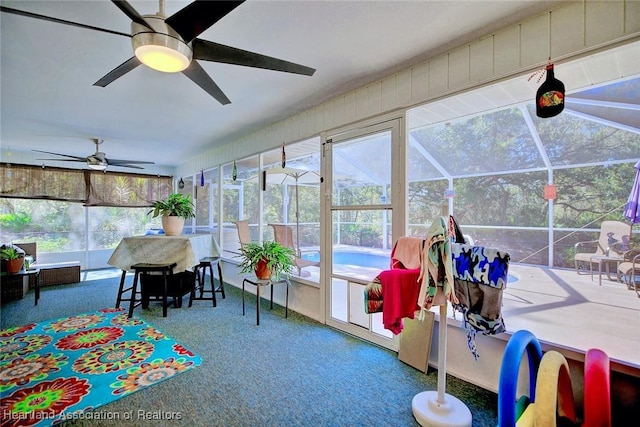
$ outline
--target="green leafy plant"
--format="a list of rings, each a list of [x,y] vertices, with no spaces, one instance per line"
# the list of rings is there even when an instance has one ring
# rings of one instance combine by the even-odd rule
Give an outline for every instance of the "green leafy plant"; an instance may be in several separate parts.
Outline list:
[[[165,216],[175,216],[187,219],[195,217],[195,208],[190,196],[177,193],[175,193],[165,198],[167,199],[155,201],[153,205],[153,209],[148,212],[152,217]]]
[[[248,243],[242,246],[241,250],[243,261],[238,265],[242,273],[249,273],[254,272],[257,265],[261,260],[266,260],[267,267],[277,281],[282,273],[290,273],[295,266],[294,259],[295,255],[292,249],[284,246],[274,241],[266,241],[261,244],[254,242]]]
[[[0,258],[4,260],[12,260],[17,259],[21,257],[24,257],[24,253],[19,251],[19,250],[12,246],[3,246],[0,250]]]

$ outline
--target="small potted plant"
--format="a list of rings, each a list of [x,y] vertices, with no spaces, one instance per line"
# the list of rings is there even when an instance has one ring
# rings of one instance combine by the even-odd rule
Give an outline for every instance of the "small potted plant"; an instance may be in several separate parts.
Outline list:
[[[2,261],[2,270],[7,272],[11,274],[16,273],[21,270],[23,266],[25,253],[21,250],[12,245],[3,245],[0,249],[0,257]]]
[[[240,249],[244,258],[239,267],[242,273],[255,273],[257,278],[266,280],[272,277],[276,280],[279,280],[281,274],[291,272],[295,265],[294,260],[295,255],[292,249],[284,246],[277,242],[273,241],[266,241],[261,244],[255,242],[251,242],[244,245]]]
[[[194,205],[189,195],[184,195],[179,193],[175,193],[168,196],[167,199],[155,201],[153,205],[153,209],[148,212],[154,218],[162,215],[162,225],[165,234],[169,236],[176,236],[181,234],[184,226],[185,219],[194,218],[195,213]]]

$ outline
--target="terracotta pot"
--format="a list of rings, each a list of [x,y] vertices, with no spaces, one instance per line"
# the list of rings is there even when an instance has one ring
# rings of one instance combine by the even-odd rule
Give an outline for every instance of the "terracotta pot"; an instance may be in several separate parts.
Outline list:
[[[22,269],[24,261],[24,257],[20,257],[15,259],[9,260],[4,260],[2,261],[4,269],[7,273],[12,273],[10,274],[16,273]]]
[[[271,275],[271,271],[268,269],[266,260],[260,260],[256,265],[255,270],[256,278],[266,280],[270,279]]]
[[[181,235],[183,230],[184,226],[185,219],[180,217],[174,216],[162,216],[162,224],[165,235],[170,236],[176,236]]]

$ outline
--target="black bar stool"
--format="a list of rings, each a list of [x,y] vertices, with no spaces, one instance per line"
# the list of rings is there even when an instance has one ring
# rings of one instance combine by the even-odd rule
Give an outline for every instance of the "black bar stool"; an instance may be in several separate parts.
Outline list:
[[[127,270],[122,270],[122,273],[119,285],[119,288],[116,303],[116,308],[120,308],[121,302],[129,302],[133,300],[134,295],[132,295],[128,298],[123,297],[124,293],[132,291],[133,286],[127,287],[129,288],[124,288],[125,281]]]
[[[134,280],[131,289],[131,297],[127,300],[121,299],[121,295],[117,296],[119,301],[130,301],[128,318],[132,317],[134,308],[138,305],[142,305],[144,309],[146,304],[148,307],[148,297],[145,299],[142,295],[142,289],[140,290],[141,298],[136,301],[137,287],[139,278],[141,274],[158,273],[162,273],[163,283],[162,301],[163,303],[163,317],[166,317],[167,313],[167,288],[168,284],[167,277],[169,275],[173,275],[173,269],[176,267],[177,263],[165,264],[153,264],[139,263],[131,266],[131,269],[134,270]],[[124,279],[125,272],[123,270],[123,274],[120,287],[122,288]]]
[[[189,302],[189,307],[191,307],[194,300],[212,300],[214,307],[217,307],[216,292],[220,292],[222,294],[222,298],[225,299],[224,285],[220,261],[220,257],[206,257],[201,259],[199,264],[196,268],[196,273],[197,289],[193,288]],[[213,264],[217,265],[219,280],[219,284],[217,288],[215,285],[213,268]],[[206,274],[208,268],[209,272],[211,286],[211,290],[205,290]],[[204,293],[212,294],[210,297],[205,297]],[[200,296],[195,296],[197,291]]]

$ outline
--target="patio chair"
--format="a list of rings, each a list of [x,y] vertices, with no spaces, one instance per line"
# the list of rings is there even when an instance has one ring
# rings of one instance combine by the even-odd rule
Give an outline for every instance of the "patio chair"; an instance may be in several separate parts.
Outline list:
[[[623,260],[618,266],[618,274],[621,280],[626,284],[629,289],[633,289],[640,298],[640,288],[638,285],[638,281],[640,281],[640,249],[632,249],[624,253]]]
[[[292,249],[296,255],[295,258],[295,264],[298,272],[298,276],[303,276],[303,268],[311,266],[319,266],[319,261],[315,261],[302,258],[302,251],[298,248],[294,242],[293,235],[293,231],[291,227],[283,224],[271,224],[267,224],[272,227],[274,231],[274,240],[284,246]],[[317,250],[315,251],[303,251],[306,253],[318,252]]]
[[[247,220],[239,220],[234,222],[237,228],[239,240],[241,247],[251,242],[251,240],[249,225]]]
[[[575,269],[577,274],[583,274],[580,269],[582,263],[586,263],[589,267],[589,274],[593,273],[593,265],[603,261],[594,259],[594,257],[605,257],[615,258],[610,261],[615,261],[616,258],[621,259],[624,252],[628,247],[630,241],[631,229],[629,224],[619,221],[603,221],[601,225],[600,234],[597,240],[577,242],[574,246],[575,250],[574,257],[574,261]]]

